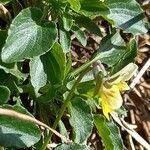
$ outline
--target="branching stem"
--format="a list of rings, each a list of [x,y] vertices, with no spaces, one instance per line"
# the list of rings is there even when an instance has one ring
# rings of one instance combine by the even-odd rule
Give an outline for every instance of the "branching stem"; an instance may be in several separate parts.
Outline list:
[[[69,103],[72,97],[77,86],[83,77],[89,70],[89,68],[88,68],[82,72],[77,79],[69,93],[61,108],[55,121],[52,127],[54,130],[55,130],[59,122],[63,115],[65,110]],[[49,142],[49,140],[50,142],[53,134],[51,131],[49,134],[45,139],[43,146],[42,145],[41,150],[45,150]]]

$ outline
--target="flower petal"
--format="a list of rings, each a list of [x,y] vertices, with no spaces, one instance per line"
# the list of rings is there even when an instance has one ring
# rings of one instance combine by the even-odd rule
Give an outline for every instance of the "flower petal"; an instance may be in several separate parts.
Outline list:
[[[130,90],[128,89],[130,89],[127,83],[125,82],[121,82],[117,84],[116,85],[120,91]]]
[[[106,102],[105,103],[105,105],[107,105],[110,109],[115,110],[113,109],[117,109],[121,107],[123,101],[121,96],[120,93],[120,92],[117,86],[115,85],[112,86],[112,87],[108,89],[104,87],[103,86],[103,90],[101,94],[102,101]]]
[[[128,81],[134,74],[137,70],[138,69],[137,65],[133,63],[130,63],[118,72],[110,77],[107,81],[110,85],[116,84],[122,81]]]
[[[103,99],[102,102],[102,110],[105,117],[109,120],[109,113],[113,111],[111,108],[110,109],[106,102],[107,101]]]

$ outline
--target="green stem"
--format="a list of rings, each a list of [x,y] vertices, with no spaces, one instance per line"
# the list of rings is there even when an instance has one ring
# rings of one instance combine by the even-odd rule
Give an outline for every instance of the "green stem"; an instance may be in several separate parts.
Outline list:
[[[40,22],[41,22],[45,19],[48,14],[49,9],[49,5],[46,5],[44,8],[42,18],[41,16]]]
[[[64,113],[64,112],[70,101],[72,97],[77,86],[83,77],[89,70],[89,68],[88,68],[82,72],[74,84],[68,95],[61,108],[55,121],[52,127],[54,129],[56,129],[57,126]],[[51,142],[51,138],[53,134],[51,131],[48,136],[46,138],[43,145],[42,144],[41,150],[45,150],[47,146],[47,145],[49,142],[50,140]]]
[[[103,57],[100,53],[99,55],[98,55],[95,57],[90,61],[84,64],[80,67],[74,71],[72,72],[71,76],[73,77],[77,75],[88,67],[92,65],[92,64],[98,60]]]

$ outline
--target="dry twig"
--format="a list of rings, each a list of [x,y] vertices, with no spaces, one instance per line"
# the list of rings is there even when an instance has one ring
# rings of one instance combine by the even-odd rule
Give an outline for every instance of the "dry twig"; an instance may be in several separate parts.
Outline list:
[[[18,119],[19,119],[30,122],[34,123],[45,128],[49,129],[51,131],[60,138],[66,142],[64,143],[71,143],[71,141],[64,136],[60,134],[60,133],[53,129],[48,126],[40,121],[30,116],[16,112],[17,111],[6,109],[0,108],[0,115],[3,115],[17,118]]]
[[[133,89],[137,83],[138,83],[140,79],[148,68],[149,68],[150,64],[150,57],[147,61],[138,74],[134,79],[130,85],[130,89]]]
[[[116,122],[125,130],[138,142],[145,148],[148,150],[150,150],[150,146],[137,132],[128,126],[128,125],[124,120],[119,118],[117,114],[113,112],[112,114],[111,112],[111,115]]]

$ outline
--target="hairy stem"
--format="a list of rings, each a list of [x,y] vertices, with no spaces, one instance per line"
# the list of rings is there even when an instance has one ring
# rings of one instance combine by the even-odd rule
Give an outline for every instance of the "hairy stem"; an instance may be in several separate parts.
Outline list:
[[[64,113],[64,112],[70,101],[72,97],[77,86],[83,77],[87,72],[88,70],[89,72],[89,68],[85,70],[80,74],[80,75],[73,86],[68,95],[61,108],[55,121],[52,127],[54,129],[56,129],[57,126]],[[41,150],[45,150],[47,146],[47,145],[51,139],[53,134],[51,131],[49,134],[45,139],[43,146],[42,145]]]
[[[76,69],[76,70],[72,72],[71,76],[73,77],[77,75],[88,67],[92,65],[92,64],[104,56],[100,54],[98,54],[98,55],[88,62],[84,64],[80,67]]]

